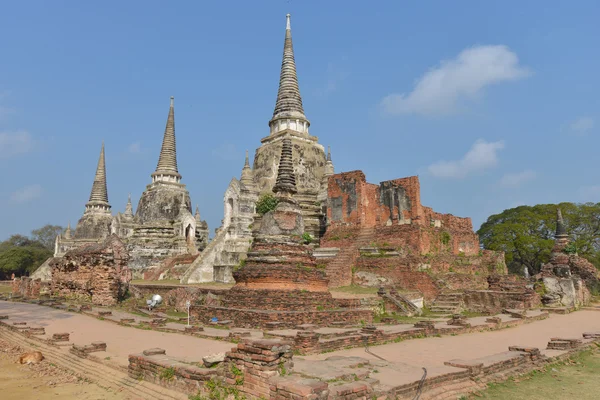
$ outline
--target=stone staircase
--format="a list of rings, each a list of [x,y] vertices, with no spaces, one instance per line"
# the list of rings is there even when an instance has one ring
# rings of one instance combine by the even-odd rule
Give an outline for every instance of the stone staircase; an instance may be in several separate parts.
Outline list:
[[[208,244],[206,248],[203,251],[189,267],[180,280],[180,282],[186,284],[193,283],[210,282],[214,281],[214,271],[213,267],[215,259],[219,252],[223,250],[223,247],[226,241],[227,230],[222,228]]]
[[[461,312],[463,308],[462,293],[456,292],[451,292],[447,293],[443,293],[437,296],[432,305],[430,309],[431,313],[446,314],[457,314]]]
[[[77,375],[111,391],[126,394],[130,399],[166,400],[186,400],[188,396],[171,390],[152,383],[134,379],[129,376],[125,367],[109,367],[103,362],[98,362],[82,358],[61,349],[43,343],[39,341],[31,341],[19,334],[0,328],[0,338],[25,348],[32,348],[33,346],[42,353],[47,360],[71,371]]]
[[[381,294],[384,298],[389,300],[391,302],[397,307],[399,311],[408,316],[417,315],[421,315],[422,311],[411,301],[403,295],[395,291],[385,292]]]
[[[350,247],[341,248],[335,259],[328,264],[326,268],[326,272],[331,287],[348,286],[352,284],[352,267],[355,260],[359,255],[359,249],[373,242],[375,230],[373,227],[367,227],[360,230],[355,240]]]

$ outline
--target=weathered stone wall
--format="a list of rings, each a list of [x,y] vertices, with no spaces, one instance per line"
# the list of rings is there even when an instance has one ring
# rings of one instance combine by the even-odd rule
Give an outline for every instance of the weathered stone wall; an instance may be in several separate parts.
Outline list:
[[[420,253],[449,251],[455,254],[473,255],[479,252],[478,236],[474,233],[470,218],[462,218],[451,215],[434,212],[431,208],[422,206],[420,198],[420,186],[418,177],[410,177],[381,182],[378,186],[367,183],[363,171],[353,171],[329,176],[328,191],[328,210],[327,218],[330,224],[324,238],[325,243],[339,235],[339,228],[346,229],[350,226],[376,227],[378,240],[383,239],[404,246],[408,245]]]
[[[111,233],[112,215],[108,212],[85,212],[77,224],[76,229],[73,235],[73,239],[81,239],[88,240],[95,239],[102,240],[108,237]]]
[[[191,308],[191,314],[195,317],[202,323],[208,323],[211,319],[215,317],[219,320],[224,320],[231,321],[230,326],[249,328],[267,328],[270,323],[276,322],[278,327],[283,328],[293,328],[303,324],[313,324],[319,326],[330,326],[333,322],[340,323],[345,323],[349,325],[372,322],[373,314],[371,310],[367,309],[346,309],[315,311],[281,311],[249,309],[238,309],[219,307],[196,306]]]
[[[114,305],[123,297],[131,277],[127,264],[129,256],[124,245],[116,235],[111,235],[102,245],[92,245],[70,251],[61,258],[55,259],[52,263],[52,271],[51,290],[53,294],[69,298],[75,298],[86,301],[90,301],[99,305]]]
[[[188,192],[184,184],[157,182],[147,186],[140,199],[136,211],[135,218],[136,224],[150,224],[158,222],[173,221],[178,219],[181,208],[181,202],[185,197],[185,208],[192,214],[191,200]]]
[[[253,172],[254,182],[256,183],[258,192],[270,192],[275,184],[281,154],[282,140],[285,137],[291,139],[293,147],[292,155],[297,187],[299,194],[310,192],[314,194],[315,198],[320,186],[324,171],[326,160],[325,150],[317,141],[317,137],[299,135],[289,131],[288,134],[279,134],[266,137],[261,140],[262,144],[256,151],[253,166]]]
[[[483,290],[473,291],[467,290],[463,296],[463,301],[466,308],[470,311],[487,313],[492,314],[498,313],[505,309],[530,309],[537,308],[541,306],[540,298],[538,294],[533,291],[520,291],[522,292],[491,290]]]
[[[20,278],[14,278],[12,282],[12,294],[17,295],[28,298],[35,298],[39,297],[42,288],[42,284],[41,279],[34,279],[27,277],[22,277]]]

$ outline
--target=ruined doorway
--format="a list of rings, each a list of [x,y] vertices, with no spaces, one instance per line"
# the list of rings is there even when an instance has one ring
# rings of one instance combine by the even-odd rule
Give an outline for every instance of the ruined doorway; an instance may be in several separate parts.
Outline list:
[[[232,198],[229,198],[226,203],[225,209],[224,222],[223,220],[224,225],[229,225],[232,220],[233,216],[233,212],[234,202]]]
[[[190,225],[189,223],[185,229],[185,234],[186,242],[191,245],[193,245],[195,240],[195,233],[193,228],[191,224]]]

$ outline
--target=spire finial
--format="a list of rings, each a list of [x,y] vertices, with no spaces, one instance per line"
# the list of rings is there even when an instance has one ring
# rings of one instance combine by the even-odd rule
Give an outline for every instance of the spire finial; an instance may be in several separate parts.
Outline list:
[[[98,162],[95,176],[93,184],[88,203],[86,205],[86,210],[96,210],[98,209],[106,211],[110,209],[108,201],[106,177],[105,154],[104,142],[102,142],[101,150]]]
[[[248,150],[246,150],[245,155],[245,162],[244,166],[249,166],[249,159]]]
[[[127,202],[124,214],[125,217],[129,217],[133,218],[133,212],[131,199],[131,195],[129,192],[128,198],[128,202]]]
[[[327,161],[330,161],[331,163],[331,153],[330,146],[328,146],[327,157]]]
[[[159,159],[156,170],[152,175],[154,179],[162,180],[164,176],[169,177],[175,177],[176,182],[180,182],[181,176],[178,172],[177,164],[175,131],[174,112],[174,97],[171,96],[170,101],[170,107],[166,125]]]
[[[291,30],[291,25],[290,21],[291,15],[288,13],[286,16],[286,30]]]
[[[302,101],[299,88],[291,34],[290,21],[290,15],[285,16],[287,20],[285,36],[283,55],[281,67],[279,87],[275,108],[270,124],[280,119],[297,121],[298,120],[303,122],[302,126],[297,126],[295,130],[300,130],[304,133],[304,122],[308,126],[309,124],[304,113]]]
[[[170,99],[170,107],[174,107],[174,96],[171,96]]]
[[[64,235],[65,239],[71,239],[71,225],[69,220],[68,225],[66,229]]]
[[[558,238],[563,238],[567,236],[568,236],[566,230],[562,214],[560,208],[557,208],[557,224],[555,237]]]
[[[273,189],[273,192],[283,194],[293,194],[297,193],[295,174],[293,169],[292,154],[293,149],[291,140],[288,137],[282,140],[282,147],[276,183]]]

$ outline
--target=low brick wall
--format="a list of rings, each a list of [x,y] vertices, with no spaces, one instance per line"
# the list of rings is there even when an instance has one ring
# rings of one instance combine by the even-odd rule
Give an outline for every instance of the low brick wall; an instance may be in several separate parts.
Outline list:
[[[130,284],[130,289],[135,296],[139,298],[148,298],[155,294],[159,294],[165,299],[171,291],[193,288],[199,296],[205,296],[209,293],[219,296],[227,293],[230,289],[225,289],[203,288],[190,286],[180,285],[144,284]]]
[[[15,278],[11,283],[12,285],[12,295],[19,295],[26,298],[35,298],[39,297],[42,288],[42,284],[41,279],[32,279],[28,277],[23,277],[19,278]],[[48,287],[47,283],[45,286]]]
[[[504,309],[533,309],[541,306],[540,298],[538,294],[532,291],[523,291],[515,292],[491,290],[477,290],[475,291],[465,291],[463,295],[463,302],[468,310],[477,312],[494,313],[500,312]]]
[[[311,311],[273,311],[237,309],[221,307],[195,306],[190,309],[190,313],[202,323],[206,323],[215,317],[221,320],[232,320],[231,326],[250,328],[266,328],[268,323],[278,322],[281,328],[293,328],[302,324],[313,324],[321,326],[328,326],[335,322],[349,324],[369,323],[372,322],[373,314],[371,310],[366,309],[362,309]]]
[[[129,376],[135,379],[142,379],[154,383],[191,395],[197,394],[199,390],[204,390],[204,386],[206,382],[213,378],[223,374],[222,370],[216,369],[203,368],[189,364],[185,364],[176,359],[167,356],[165,350],[161,349],[149,349],[141,353],[129,355],[129,361],[128,372]]]

